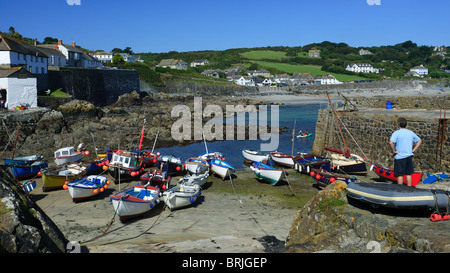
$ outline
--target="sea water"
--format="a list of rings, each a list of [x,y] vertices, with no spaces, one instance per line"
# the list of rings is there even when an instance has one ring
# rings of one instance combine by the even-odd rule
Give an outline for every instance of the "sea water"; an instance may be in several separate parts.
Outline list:
[[[300,152],[309,153],[312,151],[315,133],[315,129],[318,116],[318,110],[322,107],[321,104],[309,104],[305,105],[283,105],[279,107],[279,126],[287,128],[287,132],[280,132],[279,137],[279,145],[277,151],[289,154],[293,153],[294,155]],[[265,141],[259,139],[255,140],[229,140],[206,142],[207,150],[221,152],[225,156],[225,161],[238,170],[248,168],[244,161],[242,150],[246,149],[259,150],[261,143],[265,143],[270,141]],[[165,155],[173,155],[181,158],[182,162],[191,157],[196,157],[206,151],[205,142],[201,142],[183,146],[177,146],[162,148],[155,147],[155,151]],[[299,130],[308,131],[313,136],[302,138],[296,137]],[[267,124],[270,125],[270,107],[268,107],[268,119]],[[295,124],[295,136],[293,141],[293,134]],[[272,151],[264,151],[264,153],[268,153]],[[248,114],[245,115],[248,119]],[[247,120],[246,125],[249,125]]]

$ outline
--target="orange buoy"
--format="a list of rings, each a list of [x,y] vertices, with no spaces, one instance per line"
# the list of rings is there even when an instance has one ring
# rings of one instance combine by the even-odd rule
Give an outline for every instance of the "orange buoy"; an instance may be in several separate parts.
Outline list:
[[[64,184],[63,187],[63,189],[68,189],[68,185],[66,184]]]

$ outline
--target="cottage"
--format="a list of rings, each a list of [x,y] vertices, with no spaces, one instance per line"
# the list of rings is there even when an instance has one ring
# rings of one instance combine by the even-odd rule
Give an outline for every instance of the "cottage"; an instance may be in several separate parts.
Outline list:
[[[346,70],[351,71],[357,73],[361,73],[359,72],[366,73],[378,73],[378,69],[375,69],[371,64],[365,63],[351,63],[347,65]]]
[[[9,109],[12,109],[18,106],[37,107],[37,76],[29,71],[22,67],[15,67],[11,68],[0,68],[0,93],[2,97],[0,100],[5,101],[4,106]]]
[[[191,62],[190,66],[192,67],[201,66],[208,64],[210,62],[206,59],[199,59],[201,60],[196,60],[192,62]]]
[[[94,52],[94,57],[98,58],[97,59],[103,63],[112,63],[113,55],[111,52],[96,52],[95,54]]]
[[[320,75],[315,77],[315,83],[318,84],[324,85],[325,84],[342,84],[342,82],[338,81],[333,75],[329,74],[324,74],[326,75]]]
[[[134,56],[131,55],[127,53],[119,53],[123,58],[125,62],[136,62],[136,60],[135,60]]]
[[[372,55],[373,53],[371,51],[363,49],[360,49],[359,54],[359,55],[363,56],[364,55]]]
[[[58,49],[59,51],[64,54],[67,60],[69,68],[70,67],[82,67],[82,54],[85,52],[81,49],[76,47],[75,42],[74,43],[73,41],[71,45],[64,44],[63,45],[62,40],[58,40],[58,45],[57,43]]]
[[[168,68],[182,70],[187,70],[187,63],[182,60],[168,59],[164,59],[160,61],[160,63],[156,66],[159,67]]]
[[[238,76],[236,77],[234,77],[233,80],[237,85],[249,86],[253,86],[255,84],[252,77]]]
[[[416,66],[411,68],[410,70],[413,74],[413,75],[417,74],[418,76],[423,77],[424,75],[428,75],[428,68],[427,68],[422,65],[418,66]]]
[[[309,57],[316,58],[320,58],[320,52],[322,51],[315,49],[311,49],[313,50],[309,50],[308,55],[309,53]]]
[[[62,67],[67,66],[67,60],[64,54],[63,54],[58,50],[58,46],[56,45],[43,44],[41,45],[37,45],[37,48],[46,55],[48,56],[48,66],[51,67]]]
[[[216,70],[206,70],[201,73],[202,74],[209,77],[219,78],[220,76],[218,71]]]
[[[87,54],[88,53],[83,53],[82,56],[82,60],[81,67],[86,68],[104,68],[103,63],[93,56],[94,55],[93,53]]]
[[[249,76],[258,77],[256,76],[270,77],[270,72],[266,70],[262,69],[258,70],[251,70],[247,71],[247,75]]]
[[[309,73],[294,73],[290,79],[291,83],[294,85],[307,85],[314,84],[315,82],[315,80],[313,76]]]

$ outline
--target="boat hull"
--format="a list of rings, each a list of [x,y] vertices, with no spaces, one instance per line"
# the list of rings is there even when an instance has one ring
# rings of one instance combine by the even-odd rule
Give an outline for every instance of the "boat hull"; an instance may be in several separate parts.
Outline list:
[[[398,179],[397,178],[399,177],[394,176],[394,171],[391,169],[385,168],[378,164],[373,164],[370,169],[376,173],[380,178],[386,179],[397,183]],[[411,175],[412,181],[412,182],[411,186],[415,187],[421,180],[422,176],[422,172],[416,172]],[[407,184],[406,178],[405,174],[403,181],[404,184]]]
[[[195,184],[188,185],[184,184],[178,184],[178,185],[169,189],[163,193],[163,199],[167,207],[171,210],[177,209],[188,206],[194,203],[201,194],[201,189],[199,185]]]
[[[17,164],[10,165],[11,171],[15,178],[19,180],[20,180],[36,176],[41,170],[47,168],[48,166],[48,161],[36,161],[30,164],[25,164],[15,165]]]
[[[17,164],[15,165],[31,164],[36,161],[41,161],[43,160],[43,156],[41,155],[29,155],[31,156],[26,156],[14,157],[14,159],[10,158],[8,158],[4,159],[5,166],[6,165],[10,165]]]
[[[77,162],[82,159],[83,154],[81,153],[76,153],[76,154],[68,156],[64,156],[56,157],[54,160],[56,165],[62,165],[71,162]]]
[[[139,176],[141,169],[140,167],[133,168],[129,168],[118,166],[112,165],[108,165],[108,172],[115,184],[117,184],[121,182],[132,180]]]
[[[211,162],[211,171],[215,174],[222,178],[224,180],[229,177],[230,177],[232,172],[234,172],[234,168],[233,168],[227,163],[219,159],[213,159]]]
[[[166,190],[170,185],[171,181],[171,177],[169,176],[166,177],[161,171],[152,170],[147,172],[140,176],[140,179],[143,184],[143,185],[147,185],[159,188],[161,192],[162,191]]]
[[[112,202],[114,210],[119,216],[120,220],[123,221],[140,216],[144,215],[150,212],[156,205],[159,201],[159,189],[152,187],[139,186],[135,186],[124,190],[110,197],[110,201]]]
[[[256,151],[250,150],[242,150],[243,157],[248,161],[251,162],[261,162],[269,159],[269,155],[261,153]]]
[[[195,158],[191,158],[187,160],[186,160],[184,164],[184,168],[190,173],[195,174],[203,173],[209,170],[209,163],[205,160]]]
[[[295,166],[294,167],[297,171],[305,174],[309,174],[313,169],[321,169],[325,171],[330,172],[331,170],[331,163],[328,159],[310,154],[305,154],[298,156],[294,157]]]
[[[275,152],[271,152],[273,153],[270,153],[272,159],[276,164],[290,168],[294,168],[294,162],[293,157],[286,154]]]
[[[67,184],[68,190],[74,202],[94,196],[104,191],[107,187],[107,178],[103,176],[93,175],[88,176],[80,178],[81,179],[74,180],[68,183]]]
[[[350,158],[346,158],[344,155],[338,154],[331,154],[330,157],[331,162],[332,170],[342,172],[346,174],[365,175],[368,173],[366,165],[363,159],[356,155],[352,154],[351,154]]]
[[[252,169],[258,179],[263,180],[268,182],[272,185],[276,185],[280,180],[284,171],[283,169],[276,169],[264,164],[260,162],[254,162],[250,168]]]
[[[355,177],[340,175],[333,173],[328,172],[319,170],[313,170],[311,174],[316,181],[317,181],[320,188],[324,188],[330,184],[339,181],[345,182],[346,184],[350,184],[358,181]]]
[[[413,187],[409,187],[402,185],[390,183],[350,183],[347,188],[347,196],[354,199],[376,206],[381,206],[399,209],[435,209],[436,205],[440,210],[446,211],[449,205],[449,199],[446,191],[438,191],[432,192],[432,190],[420,189]]]
[[[72,164],[73,165],[67,165],[67,168],[64,169],[60,168],[47,168],[42,171],[42,178],[43,186],[42,188],[44,192],[49,190],[58,189],[62,188],[67,180],[69,182],[74,180],[79,179],[86,174],[86,168],[77,166]]]
[[[180,183],[183,183],[188,185],[191,184],[196,184],[200,186],[200,187],[202,186],[206,183],[207,179],[209,176],[209,172],[206,172],[202,174],[191,174],[184,177],[180,179]]]

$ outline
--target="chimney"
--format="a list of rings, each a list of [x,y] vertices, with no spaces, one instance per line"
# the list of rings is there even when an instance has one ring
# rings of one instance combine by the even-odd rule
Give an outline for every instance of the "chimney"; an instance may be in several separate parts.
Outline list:
[[[73,41],[71,45],[74,47],[75,47],[75,42]]]
[[[55,50],[59,50],[58,44],[55,44]]]
[[[58,40],[58,45],[62,45],[62,40]]]

